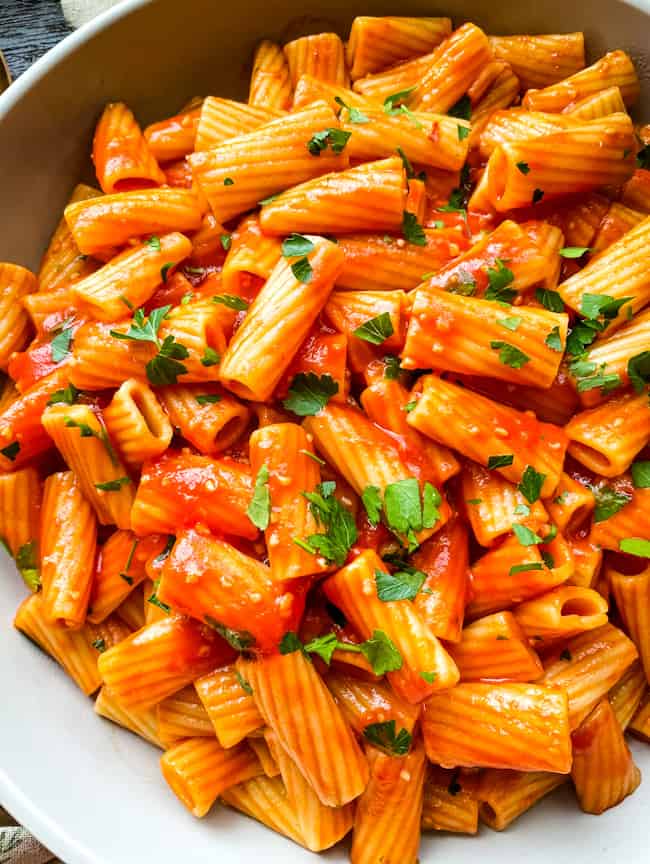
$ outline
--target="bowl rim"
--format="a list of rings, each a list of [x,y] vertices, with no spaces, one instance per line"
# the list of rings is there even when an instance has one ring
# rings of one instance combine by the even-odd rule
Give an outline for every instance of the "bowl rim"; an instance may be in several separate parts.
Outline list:
[[[45,78],[58,63],[95,35],[139,9],[152,4],[157,0],[122,0],[69,34],[40,58],[14,81],[9,88],[0,95],[0,122],[20,101],[27,92]],[[34,834],[45,847],[56,849],[56,853],[65,860],[82,862],[86,864],[103,864],[91,849],[77,842],[68,831],[58,825],[37,805],[31,802],[9,777],[0,765],[0,802],[19,823]],[[650,0],[618,0],[623,3],[646,13],[650,18]]]

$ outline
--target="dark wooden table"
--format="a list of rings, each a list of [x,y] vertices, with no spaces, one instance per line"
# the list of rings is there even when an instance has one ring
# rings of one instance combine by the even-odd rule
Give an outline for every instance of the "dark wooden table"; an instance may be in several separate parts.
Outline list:
[[[62,14],[59,0],[0,0],[0,48],[9,66],[12,75],[15,79],[37,59],[69,33],[70,29]]]

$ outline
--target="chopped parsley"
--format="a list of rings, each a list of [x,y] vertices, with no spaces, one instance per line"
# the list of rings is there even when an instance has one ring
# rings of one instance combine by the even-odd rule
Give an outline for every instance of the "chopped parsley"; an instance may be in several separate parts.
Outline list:
[[[523,319],[518,316],[510,316],[500,319],[495,323],[515,333],[521,324]]]
[[[246,311],[249,307],[249,303],[241,297],[234,295],[223,294],[219,295],[212,296],[212,302],[216,304],[220,304],[236,311]]]
[[[641,394],[645,386],[650,384],[650,351],[644,351],[628,360],[627,370],[630,381],[636,393]]]
[[[195,398],[197,403],[200,405],[213,404],[219,403],[222,399],[221,395],[217,394],[198,394]]]
[[[406,570],[398,571],[392,574],[381,570],[375,570],[375,579],[378,597],[381,601],[386,602],[401,600],[413,600],[420,591],[426,579],[426,574],[413,568]]]
[[[146,319],[143,308],[138,309],[134,312],[133,321],[126,334],[113,330],[109,332],[116,339],[153,343],[159,353],[146,364],[146,374],[151,383],[158,386],[176,384],[179,376],[187,373],[187,368],[179,361],[190,356],[186,347],[180,343],[176,342],[174,337],[171,333],[161,342],[158,336],[159,329],[163,321],[167,316],[171,307],[168,305],[151,311]]]
[[[563,349],[562,341],[560,333],[559,326],[555,326],[545,338],[545,343],[551,350],[562,353]]]
[[[396,103],[401,103],[407,99],[417,87],[414,86],[397,92],[386,97],[383,103],[384,112],[389,115],[394,115],[401,112],[401,107],[395,107]]]
[[[266,465],[262,465],[257,474],[255,481],[253,497],[246,511],[248,517],[253,524],[260,530],[266,530],[269,524],[271,507],[269,487],[268,486],[269,473]]]
[[[540,562],[532,562],[528,563],[524,563],[519,565],[514,565],[510,568],[509,575],[512,576],[522,572],[534,571],[543,570],[543,564]]]
[[[37,591],[41,584],[40,572],[38,566],[36,541],[31,541],[24,544],[18,549],[15,559],[16,566],[27,587],[33,591]]]
[[[327,481],[318,485],[315,491],[302,493],[309,503],[309,508],[318,525],[326,529],[324,533],[312,534],[304,539],[294,538],[294,542],[309,553],[322,556],[340,567],[344,564],[350,549],[357,539],[358,534],[353,514],[333,495],[337,484],[333,481]]]
[[[639,538],[625,538],[620,540],[619,549],[624,552],[639,557],[650,558],[650,540]]]
[[[68,415],[64,415],[64,425],[68,428],[78,428],[80,433],[80,437],[95,437],[103,444],[113,465],[116,466],[120,463],[111,443],[106,429],[102,425],[99,431],[93,430],[88,424],[76,421]]]
[[[430,482],[425,482],[421,497],[419,481],[415,478],[407,478],[387,485],[384,491],[384,513],[388,527],[394,532],[407,538],[410,548],[417,548],[416,533],[426,528],[432,528],[440,518],[439,506],[442,502],[442,498],[438,490]]]
[[[300,282],[304,284],[308,284],[312,281],[313,275],[313,270],[307,257],[302,257],[291,264],[291,270],[295,278]]]
[[[67,357],[70,351],[70,346],[72,338],[72,328],[69,322],[64,322],[50,343],[51,344],[52,362],[59,363]]]
[[[15,461],[20,451],[20,445],[18,441],[15,441],[3,448],[0,448],[0,454],[12,462]]]
[[[348,111],[349,121],[354,124],[364,124],[370,122],[370,120],[360,109],[347,105],[342,98],[336,96],[333,101]]]
[[[80,392],[73,384],[68,384],[66,388],[55,391],[49,398],[46,405],[62,404],[66,404],[70,405],[74,404]]]
[[[515,369],[520,369],[529,362],[531,358],[514,345],[500,340],[491,340],[490,347],[494,350],[499,350],[499,359],[501,363]]]
[[[281,250],[284,257],[295,257],[308,255],[313,251],[315,247],[313,242],[301,234],[293,233],[282,242]]]
[[[219,363],[221,359],[221,355],[215,350],[209,346],[206,346],[203,356],[200,361],[204,367],[210,367],[215,365]]]
[[[375,345],[381,344],[392,335],[394,331],[390,315],[388,312],[384,312],[361,325],[352,332],[354,336]]]
[[[319,413],[327,404],[331,398],[339,392],[338,383],[327,373],[320,376],[312,372],[295,374],[289,389],[287,398],[283,400],[283,406],[299,416],[311,416]]]
[[[514,272],[507,267],[502,259],[497,258],[494,263],[495,267],[487,267],[488,287],[485,295],[485,299],[492,300],[503,303],[511,304],[517,294],[516,290],[509,288],[514,280]]]
[[[487,468],[491,470],[512,465],[514,461],[514,454],[504,454],[502,455],[493,455],[488,457]]]
[[[381,490],[376,486],[370,485],[365,487],[362,494],[362,502],[365,508],[369,523],[374,526],[378,525],[381,517],[382,507]]]
[[[255,644],[255,638],[249,631],[243,630],[234,630],[226,626],[209,615],[205,615],[204,620],[207,625],[214,629],[237,651],[246,651]]]
[[[129,477],[125,476],[119,478],[101,483],[95,483],[95,488],[101,491],[111,492],[114,491],[119,491],[123,486],[127,485],[131,482]]]
[[[542,306],[548,310],[553,312],[560,313],[564,312],[564,303],[560,295],[557,291],[541,288],[536,288],[535,297]]]
[[[378,722],[367,725],[364,729],[363,735],[371,744],[393,756],[402,756],[408,753],[411,744],[412,738],[411,734],[404,728],[400,729],[399,733],[396,733],[395,719],[388,721]]]
[[[469,96],[465,93],[447,112],[448,116],[469,121],[471,120],[472,110],[471,101]]]
[[[559,250],[559,255],[565,258],[570,259],[576,259],[581,257],[588,252],[591,251],[590,247],[565,247]]]
[[[529,546],[538,544],[543,542],[542,538],[526,526],[518,524],[513,524],[512,529],[517,539],[522,546]]]
[[[635,488],[650,488],[650,461],[636,461],[631,466],[631,471],[633,484]]]
[[[532,466],[527,465],[522,476],[522,479],[518,486],[518,489],[530,504],[533,504],[539,499],[542,488],[547,475],[536,471]]]
[[[523,175],[527,175],[530,171],[530,167],[528,163],[524,161],[521,161],[515,164],[517,168]]]
[[[607,485],[591,488],[595,498],[596,504],[593,517],[594,523],[605,521],[613,516],[632,501],[632,495],[625,492],[619,492]]]
[[[408,211],[403,211],[402,231],[405,239],[411,244],[419,246],[426,246],[426,236],[423,227],[418,223],[416,215]]]
[[[535,205],[543,199],[544,195],[544,191],[536,187],[533,192],[532,200],[532,204]]]
[[[333,127],[315,133],[306,145],[308,150],[312,156],[318,157],[329,146],[333,153],[340,154],[345,147],[352,133]]]

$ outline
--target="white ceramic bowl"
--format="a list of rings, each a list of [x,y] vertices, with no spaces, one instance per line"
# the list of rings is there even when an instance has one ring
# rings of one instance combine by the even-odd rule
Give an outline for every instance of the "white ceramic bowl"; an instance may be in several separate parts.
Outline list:
[[[127,0],[68,38],[27,72],[0,99],[0,258],[35,267],[73,184],[91,170],[88,157],[92,127],[105,101],[124,99],[145,123],[168,114],[196,93],[245,97],[251,51],[259,37],[283,39],[328,28],[346,33],[354,14],[447,14],[476,21],[493,33],[585,31],[592,57],[619,46],[632,53],[643,79],[641,115],[650,121],[650,2],[613,0],[492,0],[432,0],[318,0],[309,4],[310,16],[295,17],[306,9],[292,0],[241,0],[228,4],[205,0]],[[52,661],[12,629],[11,621],[25,590],[5,556],[0,562],[0,802],[68,864],[191,864],[218,860],[219,864],[300,864],[317,861],[317,857],[232,811],[216,806],[208,818],[196,821],[175,798],[160,775],[157,750],[94,714],[90,703]],[[644,785],[620,806],[598,818],[582,814],[566,788],[532,810],[501,835],[485,829],[476,838],[426,834],[423,841],[420,861],[493,864],[591,864],[606,860],[611,864],[644,864],[650,860],[650,786]],[[650,776],[650,748],[632,745],[638,763]],[[320,857],[329,862],[347,862],[347,853],[339,848]]]

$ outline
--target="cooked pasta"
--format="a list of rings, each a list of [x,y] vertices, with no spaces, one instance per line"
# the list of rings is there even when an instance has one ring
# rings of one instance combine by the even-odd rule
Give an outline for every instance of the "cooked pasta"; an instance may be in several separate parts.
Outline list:
[[[198,819],[225,803],[315,853],[347,838],[353,864],[417,864],[422,830],[475,835],[480,821],[501,832],[555,788],[573,783],[581,810],[601,814],[633,793],[641,780],[625,735],[650,741],[650,209],[649,133],[628,115],[640,91],[633,59],[617,49],[587,65],[583,32],[501,35],[445,17],[360,16],[343,32],[310,32],[306,17],[285,44],[266,38],[255,47],[246,102],[215,89],[143,127],[127,104],[112,101],[99,117],[90,154],[97,184],[76,186],[34,273],[17,262],[0,262],[0,535],[26,587],[14,627],[47,653],[94,703],[95,713],[163,750],[160,770],[173,795]]]

